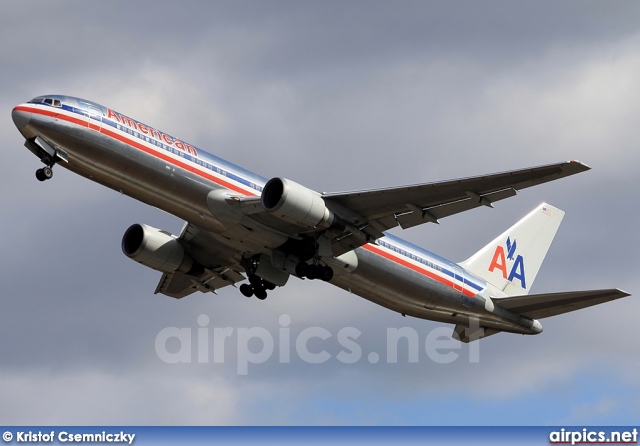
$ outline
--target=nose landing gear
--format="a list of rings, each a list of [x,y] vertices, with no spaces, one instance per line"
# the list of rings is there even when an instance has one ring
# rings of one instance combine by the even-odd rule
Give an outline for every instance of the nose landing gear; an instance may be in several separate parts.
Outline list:
[[[44,181],[52,178],[53,175],[52,166],[47,166],[45,167],[37,170],[36,173],[36,178],[40,181]]]
[[[68,162],[68,154],[59,148],[55,148],[43,139],[38,136],[33,138],[25,140],[25,145],[30,151],[36,155],[44,165],[46,166],[36,171],[36,178],[40,181],[44,181],[52,178],[53,174],[52,168],[57,162],[61,161]]]

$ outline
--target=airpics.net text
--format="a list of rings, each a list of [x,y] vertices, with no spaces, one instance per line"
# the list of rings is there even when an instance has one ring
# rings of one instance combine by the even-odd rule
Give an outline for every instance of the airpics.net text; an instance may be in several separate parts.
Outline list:
[[[223,364],[236,361],[238,375],[249,375],[249,364],[253,366],[275,360],[281,364],[288,364],[298,360],[308,364],[324,364],[334,359],[343,364],[356,364],[364,361],[370,364],[384,363],[393,364],[402,362],[415,363],[426,361],[438,364],[446,364],[465,359],[472,363],[480,362],[480,342],[471,342],[466,348],[468,355],[462,354],[462,344],[451,337],[451,327],[437,327],[421,335],[412,326],[386,328],[386,343],[380,346],[381,354],[376,351],[364,352],[360,340],[364,332],[354,327],[342,327],[333,333],[326,328],[315,326],[296,331],[291,328],[291,317],[285,313],[279,317],[277,330],[257,326],[251,327],[211,327],[209,316],[202,314],[197,317],[197,328],[183,327],[165,327],[155,337],[155,350],[159,359],[168,364],[188,363],[209,364]],[[474,328],[472,319],[469,327]]]

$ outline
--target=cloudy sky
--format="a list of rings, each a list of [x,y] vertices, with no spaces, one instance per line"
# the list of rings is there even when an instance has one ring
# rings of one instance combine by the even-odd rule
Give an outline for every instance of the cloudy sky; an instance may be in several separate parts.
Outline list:
[[[452,351],[456,360],[443,364],[424,350],[425,342],[453,328],[429,321],[406,318],[323,283],[294,280],[264,301],[245,298],[229,287],[216,296],[199,294],[179,301],[153,294],[159,275],[122,255],[119,242],[128,225],[139,222],[179,233],[182,221],[58,168],[52,181],[40,184],[33,174],[41,164],[25,147],[9,116],[12,107],[40,94],[57,93],[83,97],[110,107],[269,178],[282,175],[320,191],[339,191],[434,181],[576,159],[594,167],[588,173],[521,192],[518,197],[431,225],[393,233],[460,262],[544,200],[568,212],[532,292],[618,287],[634,294],[640,291],[638,248],[640,77],[640,5],[636,2],[551,1],[233,2],[67,2],[4,0],[0,14],[0,130],[3,136],[1,212],[0,418],[4,424],[420,424],[432,425],[635,424],[640,416],[640,350],[635,339],[640,304],[634,297],[544,321],[545,332],[537,336],[497,335],[481,341],[477,352],[466,346]],[[156,340],[173,328],[192,336],[191,363],[166,363],[157,352]],[[417,332],[421,344],[418,363],[410,362],[405,348],[395,364],[384,361],[388,328]],[[274,354],[261,364],[249,364],[246,374],[238,374],[244,336],[259,332],[274,338]],[[332,334],[327,341],[311,340],[309,350],[329,352],[330,360],[312,365],[296,354],[295,341],[309,327]],[[358,329],[362,358],[351,365],[339,361],[338,332]],[[222,361],[214,361],[215,332],[230,329]],[[167,353],[179,353],[180,343],[174,337],[165,344]],[[291,352],[289,363],[278,360],[280,347]],[[247,344],[254,355],[263,344],[255,338]],[[377,352],[384,359],[371,364],[368,353]],[[198,363],[200,347],[210,356]]]

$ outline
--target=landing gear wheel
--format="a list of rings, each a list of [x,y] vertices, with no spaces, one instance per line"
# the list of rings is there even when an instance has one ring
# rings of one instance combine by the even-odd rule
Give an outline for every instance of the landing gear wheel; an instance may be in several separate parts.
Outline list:
[[[317,265],[309,265],[307,269],[306,276],[308,279],[313,280],[317,279],[319,275],[319,268],[321,268]]]
[[[40,181],[44,181],[52,178],[53,174],[51,167],[47,166],[36,171],[36,178]]]
[[[273,283],[261,277],[256,274],[260,261],[260,256],[256,255],[252,257],[242,259],[241,264],[247,276],[248,282],[240,286],[239,291],[247,297],[256,296],[257,299],[262,300],[266,299],[268,291],[274,290],[277,286]]]
[[[240,289],[240,292],[246,297],[252,297],[254,293],[253,289],[250,285],[246,284],[242,284],[239,289]]]
[[[295,270],[296,275],[302,278],[306,277],[308,273],[309,269],[309,265],[305,262],[301,262],[296,265]]]
[[[320,279],[326,282],[329,282],[333,277],[334,273],[332,268],[328,266],[324,266],[321,270],[319,276]]]

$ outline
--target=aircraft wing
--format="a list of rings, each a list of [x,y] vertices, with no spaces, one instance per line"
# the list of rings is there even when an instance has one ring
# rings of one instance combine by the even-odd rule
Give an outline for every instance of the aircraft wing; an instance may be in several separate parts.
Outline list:
[[[621,298],[631,295],[619,289],[606,289],[604,290],[592,290],[518,296],[498,299],[494,299],[495,304],[505,309],[517,314],[534,319],[540,319],[550,317],[585,308]]]
[[[334,240],[333,250],[336,255],[362,245],[366,242],[365,238],[378,238],[382,236],[381,232],[399,225],[404,229],[428,222],[437,223],[439,219],[481,206],[493,207],[491,203],[516,195],[517,191],[589,170],[590,167],[577,161],[559,163],[518,170],[453,180],[400,187],[341,193],[324,194],[323,198],[329,207],[335,212],[346,217],[360,233],[361,237],[344,237]]]
[[[223,287],[245,280],[245,278],[239,271],[235,271],[228,268],[219,268],[219,271],[213,270],[207,271],[204,276],[197,278],[179,272],[167,273],[163,273],[161,278],[154,293],[156,294],[160,293],[178,299],[185,297],[197,291],[208,292],[214,292]]]
[[[204,273],[197,277],[179,272],[163,273],[155,291],[155,295],[159,293],[179,299],[198,291],[207,292],[214,292],[223,287],[245,280],[243,269],[239,264],[241,253],[231,249],[216,241],[211,233],[189,223],[185,223],[179,239],[186,252],[205,268]]]

